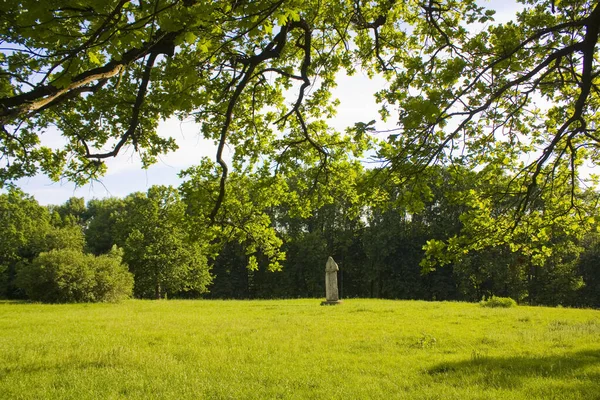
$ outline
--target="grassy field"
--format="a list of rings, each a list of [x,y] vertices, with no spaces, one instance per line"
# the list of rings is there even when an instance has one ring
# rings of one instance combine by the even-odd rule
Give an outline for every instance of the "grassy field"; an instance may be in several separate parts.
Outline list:
[[[321,307],[318,300],[248,301],[130,301],[120,304],[45,305],[0,302],[0,399],[371,399],[600,399],[600,311],[533,307],[502,309],[483,308],[476,304],[436,302],[366,300],[347,300],[340,306]]]

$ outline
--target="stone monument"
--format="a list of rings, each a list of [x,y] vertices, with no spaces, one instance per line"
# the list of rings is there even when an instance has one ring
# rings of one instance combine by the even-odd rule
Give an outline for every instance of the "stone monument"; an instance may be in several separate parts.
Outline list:
[[[327,261],[325,271],[326,300],[320,304],[323,305],[335,305],[340,303],[338,289],[337,275],[337,271],[339,271],[339,267],[330,255]]]

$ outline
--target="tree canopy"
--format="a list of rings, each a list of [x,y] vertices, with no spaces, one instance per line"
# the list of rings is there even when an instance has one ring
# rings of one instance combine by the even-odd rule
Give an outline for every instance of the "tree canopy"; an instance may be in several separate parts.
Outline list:
[[[160,154],[175,148],[174,139],[160,136],[156,130],[159,120],[175,116],[194,119],[202,124],[202,134],[218,143],[216,158],[220,179],[220,193],[210,214],[214,218],[225,194],[225,180],[231,167],[222,159],[225,145],[234,147],[233,169],[247,171],[266,159],[271,173],[283,173],[300,165],[317,165],[325,176],[329,166],[348,153],[359,155],[367,148],[372,125],[363,121],[343,134],[329,129],[326,119],[334,114],[336,102],[330,97],[339,71],[382,74],[391,84],[377,95],[383,116],[398,121],[398,130],[376,149],[388,167],[413,175],[432,163],[449,161],[471,166],[494,164],[513,171],[524,209],[538,187],[550,185],[558,171],[565,170],[574,189],[578,184],[577,170],[585,161],[598,162],[598,44],[600,9],[596,1],[528,0],[512,22],[493,24],[493,11],[482,8],[474,0],[344,1],[282,0],[244,1],[157,0],[153,2],[118,0],[72,0],[45,2],[24,0],[3,2],[0,11],[0,148],[0,183],[42,171],[55,179],[65,175],[79,184],[106,171],[103,161],[129,146],[138,151],[147,166]],[[55,126],[65,139],[63,147],[44,147],[40,132]]]

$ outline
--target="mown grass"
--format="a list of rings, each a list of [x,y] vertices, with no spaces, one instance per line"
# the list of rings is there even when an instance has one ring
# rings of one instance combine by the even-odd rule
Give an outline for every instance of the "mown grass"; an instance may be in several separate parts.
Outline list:
[[[436,302],[365,300],[345,300],[342,305],[321,307],[318,300],[248,301],[130,301],[120,304],[44,305],[0,302],[0,398],[21,399],[371,399],[600,399],[600,311],[533,307],[519,307],[506,309],[484,308],[476,304]]]

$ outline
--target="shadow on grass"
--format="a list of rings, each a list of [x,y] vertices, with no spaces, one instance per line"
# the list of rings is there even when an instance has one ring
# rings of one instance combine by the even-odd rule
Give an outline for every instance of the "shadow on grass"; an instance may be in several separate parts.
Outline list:
[[[565,391],[573,391],[576,398],[600,398],[600,349],[596,349],[548,356],[491,357],[474,352],[470,360],[440,363],[428,369],[427,373],[436,380],[443,379],[445,384],[456,386],[475,386],[492,389],[518,389],[524,386],[534,385],[541,393],[555,393]],[[594,397],[586,397],[592,393]]]

